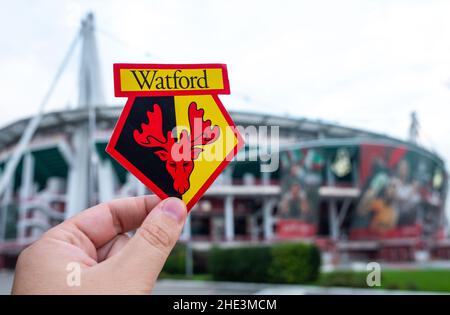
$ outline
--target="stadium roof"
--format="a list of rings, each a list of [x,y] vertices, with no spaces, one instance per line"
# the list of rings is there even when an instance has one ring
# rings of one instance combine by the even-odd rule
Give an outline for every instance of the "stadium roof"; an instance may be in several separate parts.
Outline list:
[[[236,125],[245,127],[253,125],[258,126],[280,126],[280,136],[288,142],[280,146],[280,150],[293,149],[292,144],[299,146],[330,145],[330,141],[337,145],[345,139],[356,145],[355,141],[381,141],[399,145],[406,145],[427,155],[431,155],[442,163],[441,159],[437,154],[417,145],[391,137],[387,135],[344,126],[319,120],[252,112],[236,111],[229,111]],[[89,112],[85,109],[71,109],[73,110],[55,111],[44,114],[34,137],[44,137],[56,134],[69,134],[79,124],[87,122]],[[0,153],[6,149],[10,149],[18,142],[31,118],[25,118],[9,124],[0,129]],[[110,130],[114,127],[123,107],[119,106],[97,106],[96,111],[97,131]]]
[[[237,125],[247,126],[254,125],[279,126],[282,134],[291,134],[294,136],[300,133],[311,139],[318,138],[330,138],[367,137],[384,138],[393,139],[386,135],[343,126],[318,120],[312,120],[303,118],[287,117],[261,113],[256,113],[236,111],[230,111],[231,116]],[[62,132],[72,131],[73,127],[88,120],[88,112],[84,109],[75,109],[73,110],[55,111],[44,114],[37,132],[38,136],[57,131]],[[16,143],[20,138],[28,123],[31,118],[25,118],[9,124],[0,129],[0,150],[12,145]],[[98,128],[103,129],[112,128],[115,124],[123,106],[102,106],[96,108],[96,116]]]

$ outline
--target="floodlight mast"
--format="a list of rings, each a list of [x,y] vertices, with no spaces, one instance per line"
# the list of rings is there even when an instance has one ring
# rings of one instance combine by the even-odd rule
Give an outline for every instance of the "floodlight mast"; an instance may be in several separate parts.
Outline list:
[[[417,112],[413,111],[411,114],[411,121],[409,131],[409,142],[416,144],[418,143],[419,134],[419,130],[420,126],[417,115]]]
[[[96,164],[98,160],[95,144],[96,122],[96,107],[104,102],[97,45],[95,34],[94,15],[90,12],[82,22],[81,34],[82,40],[81,60],[79,78],[79,93],[78,108],[83,109],[86,113],[88,118],[86,122],[79,125],[77,129],[73,134],[73,141],[74,157],[73,164],[69,172],[68,181],[66,217],[70,217],[82,210],[92,206],[96,201],[96,192],[98,187],[97,183]]]

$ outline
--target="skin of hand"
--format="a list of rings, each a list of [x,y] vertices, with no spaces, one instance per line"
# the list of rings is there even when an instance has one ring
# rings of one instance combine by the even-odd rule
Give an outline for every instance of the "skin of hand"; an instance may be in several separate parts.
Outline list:
[[[22,252],[18,259],[12,291],[12,294],[150,294],[167,258],[178,239],[187,216],[186,205],[178,198],[168,198],[162,201],[157,196],[141,196],[115,200],[97,205],[78,214],[47,231],[42,237]],[[69,272],[67,267],[78,263],[80,272],[79,285],[69,285],[68,278]],[[136,233],[131,238],[125,233],[136,229]]]

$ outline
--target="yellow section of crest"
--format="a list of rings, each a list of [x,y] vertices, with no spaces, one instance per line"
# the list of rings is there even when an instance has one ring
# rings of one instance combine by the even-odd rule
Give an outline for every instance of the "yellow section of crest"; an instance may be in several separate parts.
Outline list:
[[[233,130],[229,125],[215,101],[211,95],[194,95],[192,96],[175,96],[175,113],[178,135],[184,129],[189,132],[189,125],[188,108],[191,102],[196,102],[198,109],[204,109],[204,120],[211,120],[211,126],[217,125],[220,129],[220,134],[217,140],[210,144],[202,146],[203,150],[195,161],[194,168],[190,176],[190,187],[182,196],[183,201],[187,204],[207,181],[210,177],[236,145],[238,140]]]
[[[141,91],[152,92],[187,91],[212,90],[219,90],[224,88],[223,76],[223,72],[222,68],[194,69],[157,69],[150,68],[146,69],[120,69],[120,84],[122,92],[139,92]]]

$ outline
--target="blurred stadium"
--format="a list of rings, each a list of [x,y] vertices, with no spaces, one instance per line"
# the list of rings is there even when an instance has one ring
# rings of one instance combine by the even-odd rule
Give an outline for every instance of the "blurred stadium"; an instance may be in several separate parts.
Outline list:
[[[279,156],[280,166],[276,172],[261,172],[261,159],[233,161],[192,211],[180,241],[199,248],[207,248],[214,244],[221,246],[238,246],[244,244],[264,244],[283,241],[313,242],[321,248],[324,264],[339,265],[356,261],[425,262],[450,258],[450,244],[447,234],[448,227],[445,212],[448,177],[444,162],[439,156],[416,143],[417,117],[412,117],[410,139],[405,141],[384,135],[314,120],[234,111],[231,115],[236,124],[244,127],[279,126],[279,150],[272,150],[270,154]],[[0,131],[0,267],[13,267],[19,252],[52,226],[93,204],[116,198],[150,193],[146,188],[105,153],[105,146],[123,107],[101,106],[101,91],[93,16],[89,15],[84,21],[78,39],[82,45],[79,85],[79,105],[76,109],[47,112],[3,126]],[[256,139],[248,138],[243,154],[251,154],[258,149]]]

